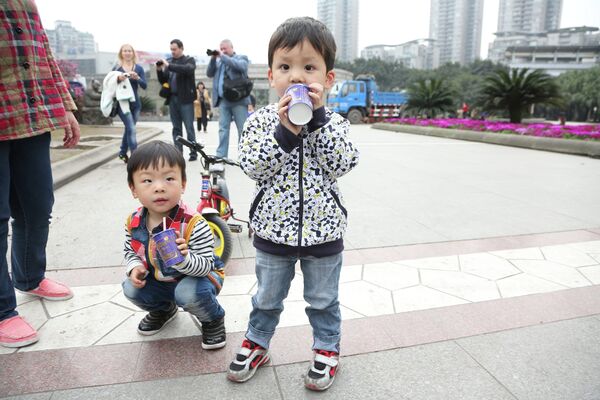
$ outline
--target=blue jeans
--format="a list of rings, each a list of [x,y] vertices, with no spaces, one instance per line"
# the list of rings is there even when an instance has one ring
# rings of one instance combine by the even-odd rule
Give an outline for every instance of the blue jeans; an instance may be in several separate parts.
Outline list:
[[[182,104],[178,96],[173,94],[169,99],[169,106],[170,118],[173,126],[172,133],[174,144],[176,148],[183,152],[183,146],[175,140],[177,137],[182,136],[182,122],[185,127],[187,134],[187,140],[194,142],[196,141],[194,126],[194,110],[193,103]],[[190,150],[190,156],[196,158],[198,153],[194,150]]]
[[[53,186],[49,147],[51,137],[49,133],[22,139],[0,141],[0,320],[17,315],[14,287],[24,291],[35,289],[44,277],[46,268],[46,247],[52,208],[54,203]],[[12,281],[8,271],[8,265],[6,257],[8,249],[8,220],[12,217],[11,263],[12,267]]]
[[[137,147],[136,130],[136,124],[139,117],[140,107],[134,108],[130,102],[130,113],[124,114],[119,105],[118,110],[118,114],[125,126],[125,130],[123,136],[119,155],[126,155],[129,149],[132,153]]]
[[[258,281],[258,291],[252,298],[253,309],[250,316],[246,337],[265,348],[269,348],[269,344],[279,320],[280,315],[283,310],[283,301],[287,296],[292,280],[295,275],[295,262],[300,259],[302,272],[304,279],[304,298],[309,305],[305,310],[313,330],[313,349],[318,349],[339,352],[339,345],[341,334],[341,318],[338,297],[338,290],[340,274],[342,263],[342,253],[322,258],[311,257],[281,256],[269,254],[256,249],[256,273]]]
[[[186,311],[194,315],[202,322],[210,322],[221,318],[226,314],[216,299],[217,293],[215,287],[209,279],[205,277],[197,277],[187,276],[178,282],[166,282],[158,281],[148,274],[145,286],[140,289],[134,287],[128,278],[122,283],[124,295],[134,304],[145,311],[166,311],[171,308],[173,303],[175,303]]]
[[[216,153],[216,157],[228,157],[229,140],[230,132],[230,127],[232,119],[234,120],[238,131],[238,144],[242,133],[243,126],[247,118],[248,109],[246,104],[230,103],[223,99],[220,100],[219,107],[219,144]]]

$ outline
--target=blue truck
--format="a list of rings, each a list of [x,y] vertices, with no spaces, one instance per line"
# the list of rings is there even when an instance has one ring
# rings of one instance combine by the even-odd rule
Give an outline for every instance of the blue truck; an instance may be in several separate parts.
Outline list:
[[[353,80],[348,80],[335,83],[328,95],[327,100],[328,108],[340,114],[348,119],[352,124],[356,124],[364,122],[371,122],[378,119],[398,117],[403,109],[407,101],[407,97],[406,92],[384,92],[378,91],[374,76],[370,75],[359,75]]]

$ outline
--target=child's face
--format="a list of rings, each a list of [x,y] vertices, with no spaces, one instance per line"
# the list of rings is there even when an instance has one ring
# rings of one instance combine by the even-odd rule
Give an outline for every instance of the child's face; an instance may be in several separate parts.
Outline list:
[[[142,169],[138,170],[133,173],[133,184],[130,188],[134,197],[139,199],[140,203],[147,208],[151,216],[162,218],[168,216],[170,210],[178,204],[186,186],[186,182],[182,180],[182,172],[179,166],[170,166],[161,162],[159,169],[153,169],[150,165],[149,169]]]
[[[321,84],[325,89],[329,89],[334,83],[335,75],[333,71],[327,71],[325,61],[322,55],[315,50],[308,40],[305,40],[291,49],[286,49],[280,48],[275,50],[271,67],[268,71],[268,78],[272,87],[276,90],[279,97],[283,96],[285,91],[290,85],[298,83],[308,85],[315,83]]]

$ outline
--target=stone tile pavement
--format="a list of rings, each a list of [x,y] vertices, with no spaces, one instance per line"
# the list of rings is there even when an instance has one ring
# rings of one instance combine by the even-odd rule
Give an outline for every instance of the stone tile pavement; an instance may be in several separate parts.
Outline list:
[[[358,265],[347,265],[343,267],[340,286],[340,301],[343,320],[349,320],[521,296],[600,284],[600,240],[557,245],[424,258]],[[148,337],[137,335],[136,326],[145,313],[132,304],[123,296],[120,284],[73,287],[75,295],[73,299],[63,302],[40,300],[25,294],[17,294],[18,309],[39,331],[41,339],[36,344],[17,350],[0,347],[0,354],[139,342],[199,335],[198,327],[188,313],[182,311],[177,319],[161,333]],[[226,328],[229,333],[245,331],[251,306],[250,299],[256,290],[256,280],[254,274],[229,275],[218,299],[227,311]],[[309,325],[304,311],[306,305],[302,296],[302,273],[298,268],[288,296],[279,326],[286,327]]]
[[[307,392],[301,384],[310,357],[311,335],[302,300],[302,274],[298,269],[281,321],[271,346],[272,362],[251,381],[242,386],[226,381],[224,371],[243,336],[255,287],[252,244],[240,236],[220,299],[227,311],[228,344],[223,350],[208,352],[200,348],[199,331],[193,320],[184,312],[162,333],[153,337],[141,337],[134,330],[143,313],[123,298],[120,288],[124,270],[119,264],[121,239],[112,229],[98,229],[93,253],[76,241],[87,232],[73,230],[74,205],[92,201],[120,216],[128,211],[126,187],[113,185],[122,178],[122,165],[111,161],[58,192],[60,198],[55,209],[48,275],[71,285],[77,295],[69,302],[53,303],[19,295],[19,310],[40,330],[41,342],[18,351],[0,348],[0,397],[16,395],[18,399],[159,399],[236,398],[433,399],[600,399],[600,234],[596,186],[588,184],[597,178],[596,160],[462,142],[377,132],[357,125],[352,132],[360,143],[364,164],[345,183],[346,200],[354,211],[353,228],[348,232],[340,293],[342,309],[342,367],[336,384],[324,395]],[[243,194],[252,189],[234,170],[227,180]],[[391,200],[374,216],[372,206],[385,187]],[[103,203],[96,196],[98,188],[111,188]],[[367,193],[362,189],[365,181],[377,189]],[[399,170],[401,174],[377,174],[379,170]],[[206,136],[211,147],[217,135]],[[114,150],[107,146],[107,157],[114,157]],[[82,197],[82,193],[94,193],[94,199]],[[244,204],[247,199],[235,199],[234,204]],[[109,221],[105,225],[116,228],[117,223]]]

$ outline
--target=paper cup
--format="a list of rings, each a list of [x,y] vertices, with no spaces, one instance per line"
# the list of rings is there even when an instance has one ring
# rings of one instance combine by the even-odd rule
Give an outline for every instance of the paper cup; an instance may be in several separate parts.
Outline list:
[[[176,230],[171,228],[155,234],[153,236],[158,254],[166,267],[172,267],[184,261],[185,257],[180,252],[177,246],[176,239]]]
[[[305,125],[312,119],[313,113],[313,104],[308,94],[309,90],[307,86],[300,84],[294,84],[287,88],[285,94],[289,94],[292,98],[288,105],[288,117],[291,123],[301,126]]]

